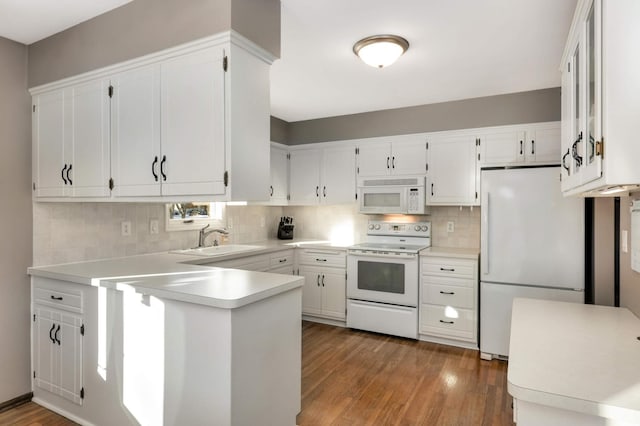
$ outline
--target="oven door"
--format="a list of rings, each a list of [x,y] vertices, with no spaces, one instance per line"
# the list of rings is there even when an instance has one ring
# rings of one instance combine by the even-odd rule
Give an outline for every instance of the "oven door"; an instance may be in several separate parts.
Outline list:
[[[347,259],[347,297],[351,299],[377,302],[407,306],[416,307],[418,303],[418,255],[410,253],[382,253],[349,251]]]

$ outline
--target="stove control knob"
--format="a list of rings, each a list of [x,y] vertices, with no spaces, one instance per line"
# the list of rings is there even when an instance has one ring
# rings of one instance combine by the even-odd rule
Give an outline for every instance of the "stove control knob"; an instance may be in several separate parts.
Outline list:
[[[375,226],[375,230],[380,230],[381,227],[380,224],[376,224]]]
[[[426,232],[428,230],[428,226],[425,225],[424,224],[421,228],[423,232]]]
[[[368,227],[369,230],[373,230],[374,229],[374,225],[373,224],[369,224]]]
[[[417,225],[414,227],[415,231],[420,231],[421,227],[418,225]]]

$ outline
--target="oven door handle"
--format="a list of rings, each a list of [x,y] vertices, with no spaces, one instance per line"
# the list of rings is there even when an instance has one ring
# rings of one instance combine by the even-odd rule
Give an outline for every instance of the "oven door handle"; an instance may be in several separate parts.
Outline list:
[[[413,259],[417,257],[417,254],[413,253],[360,253],[356,252],[356,253],[349,252],[348,255],[357,258],[370,258],[375,257],[375,258],[398,259]]]

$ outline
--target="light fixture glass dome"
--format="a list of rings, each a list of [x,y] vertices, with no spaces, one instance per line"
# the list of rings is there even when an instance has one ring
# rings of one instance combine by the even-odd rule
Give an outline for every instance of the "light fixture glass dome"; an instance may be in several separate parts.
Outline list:
[[[353,48],[354,53],[364,62],[372,67],[381,68],[392,64],[408,49],[409,45],[408,41],[401,37],[393,35],[377,35],[365,38],[357,42]]]

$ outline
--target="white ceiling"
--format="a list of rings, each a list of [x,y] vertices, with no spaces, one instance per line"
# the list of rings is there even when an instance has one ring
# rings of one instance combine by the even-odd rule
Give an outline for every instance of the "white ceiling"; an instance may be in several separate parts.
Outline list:
[[[282,0],[282,41],[281,58],[272,65],[271,94],[272,114],[289,122],[363,112],[560,86],[559,61],[577,0]],[[126,3],[132,0],[0,0],[0,36],[29,44]],[[410,49],[392,66],[379,70],[365,65],[352,52],[352,45],[363,37],[384,33],[398,34],[410,42]]]
[[[560,86],[559,63],[577,0],[282,0],[282,44],[281,59],[273,63],[271,77],[271,94],[272,114],[289,122],[324,117],[554,87]],[[410,42],[410,49],[392,66],[379,70],[365,65],[352,52],[352,45],[363,37],[384,33],[398,34]]]
[[[0,36],[28,45],[56,33],[115,8],[127,3],[133,0],[0,0]]]

